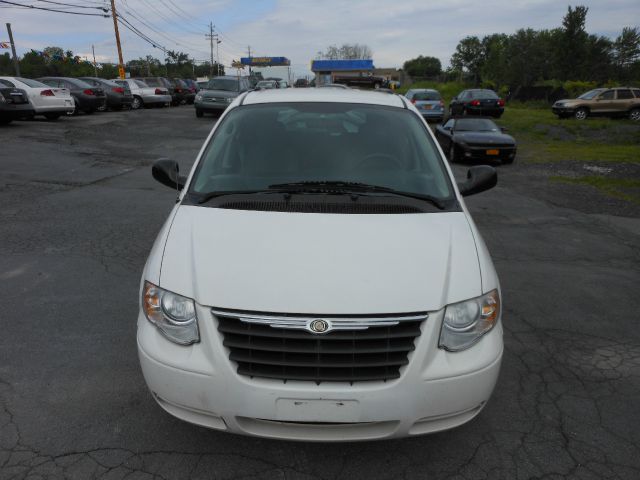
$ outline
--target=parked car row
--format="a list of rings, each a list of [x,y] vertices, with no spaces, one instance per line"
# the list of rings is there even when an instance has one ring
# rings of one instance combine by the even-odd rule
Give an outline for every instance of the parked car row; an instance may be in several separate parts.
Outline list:
[[[108,80],[96,77],[83,77],[77,78],[48,76],[35,79],[5,76],[0,78],[0,123],[5,124],[17,119],[32,118],[39,114],[50,120],[55,120],[64,115],[74,115],[80,112],[90,114],[96,111],[135,109],[147,107],[190,104],[194,102],[199,86],[193,79],[169,79],[162,77],[146,77]]]

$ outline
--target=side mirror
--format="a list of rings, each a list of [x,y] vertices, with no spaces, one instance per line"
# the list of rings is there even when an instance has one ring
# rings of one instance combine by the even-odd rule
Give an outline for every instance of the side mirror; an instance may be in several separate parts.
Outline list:
[[[468,196],[482,192],[493,188],[497,183],[497,173],[494,167],[484,165],[471,167],[468,171],[466,182],[457,184],[462,196]]]
[[[155,180],[162,184],[174,189],[179,190],[183,189],[187,180],[185,176],[179,175],[179,166],[177,162],[167,159],[161,159],[154,162],[152,166],[152,175]]]
[[[453,128],[449,125],[444,125],[443,128],[445,130],[450,130]]]
[[[502,126],[501,128],[500,126],[500,129],[502,133],[506,133],[508,131],[507,127]]]

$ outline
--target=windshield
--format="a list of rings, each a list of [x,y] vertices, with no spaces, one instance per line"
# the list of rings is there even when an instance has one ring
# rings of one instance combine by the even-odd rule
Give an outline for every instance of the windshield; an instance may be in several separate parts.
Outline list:
[[[26,78],[18,77],[16,77],[17,80],[30,87],[35,88],[48,88],[49,86],[41,82],[34,80]]]
[[[207,86],[207,90],[219,90],[236,92],[239,91],[239,82],[235,79],[229,79],[215,78],[210,80]]]
[[[412,95],[412,100],[421,101],[437,101],[441,99],[441,98],[440,94],[436,91],[426,91],[422,92],[417,92]]]
[[[416,115],[405,109],[357,104],[335,103],[284,103],[244,106],[233,110],[226,116],[207,147],[194,175],[190,192],[207,193],[219,191],[244,191],[268,189],[270,185],[294,182],[328,181],[333,182],[359,182],[422,195],[429,195],[444,200],[453,198],[452,188],[439,154],[425,128]]]
[[[605,89],[594,89],[583,94],[578,97],[580,99],[588,100],[592,99],[604,90]]]
[[[499,129],[493,121],[486,119],[476,118],[471,119],[458,119],[455,124],[455,131],[498,131]]]

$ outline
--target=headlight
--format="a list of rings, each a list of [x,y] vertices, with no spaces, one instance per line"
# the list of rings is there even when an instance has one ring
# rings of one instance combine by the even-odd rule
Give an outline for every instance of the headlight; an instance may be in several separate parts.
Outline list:
[[[228,98],[226,98],[226,102],[230,104],[231,103],[233,102],[234,98],[230,97]]]
[[[448,305],[445,310],[439,343],[439,347],[449,351],[460,351],[470,347],[494,327],[500,317],[500,299],[498,290],[494,290],[484,295],[459,303]]]
[[[147,319],[157,327],[169,340],[182,345],[189,345],[199,341],[199,333],[194,300],[162,289],[145,280],[142,297],[142,307]]]
[[[196,101],[201,101],[202,99],[202,95],[196,95],[195,98]]]

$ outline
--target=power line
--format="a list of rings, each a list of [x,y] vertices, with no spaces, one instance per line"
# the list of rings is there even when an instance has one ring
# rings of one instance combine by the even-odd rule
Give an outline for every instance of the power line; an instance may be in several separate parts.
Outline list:
[[[36,1],[45,3],[71,7],[89,9],[99,9],[108,12],[108,8],[107,10],[103,5],[102,7],[94,6],[83,5],[64,3],[51,0],[34,0]]]
[[[88,16],[98,16],[106,18],[109,18],[109,15],[105,14],[77,12],[75,12],[64,10],[54,9],[43,7],[38,7],[33,5],[29,5],[21,4],[4,0],[0,0],[0,3],[11,5],[25,9],[31,9],[48,11],[52,12],[70,14]],[[92,7],[95,8],[102,9],[99,7]],[[106,10],[101,9],[105,12]]]

